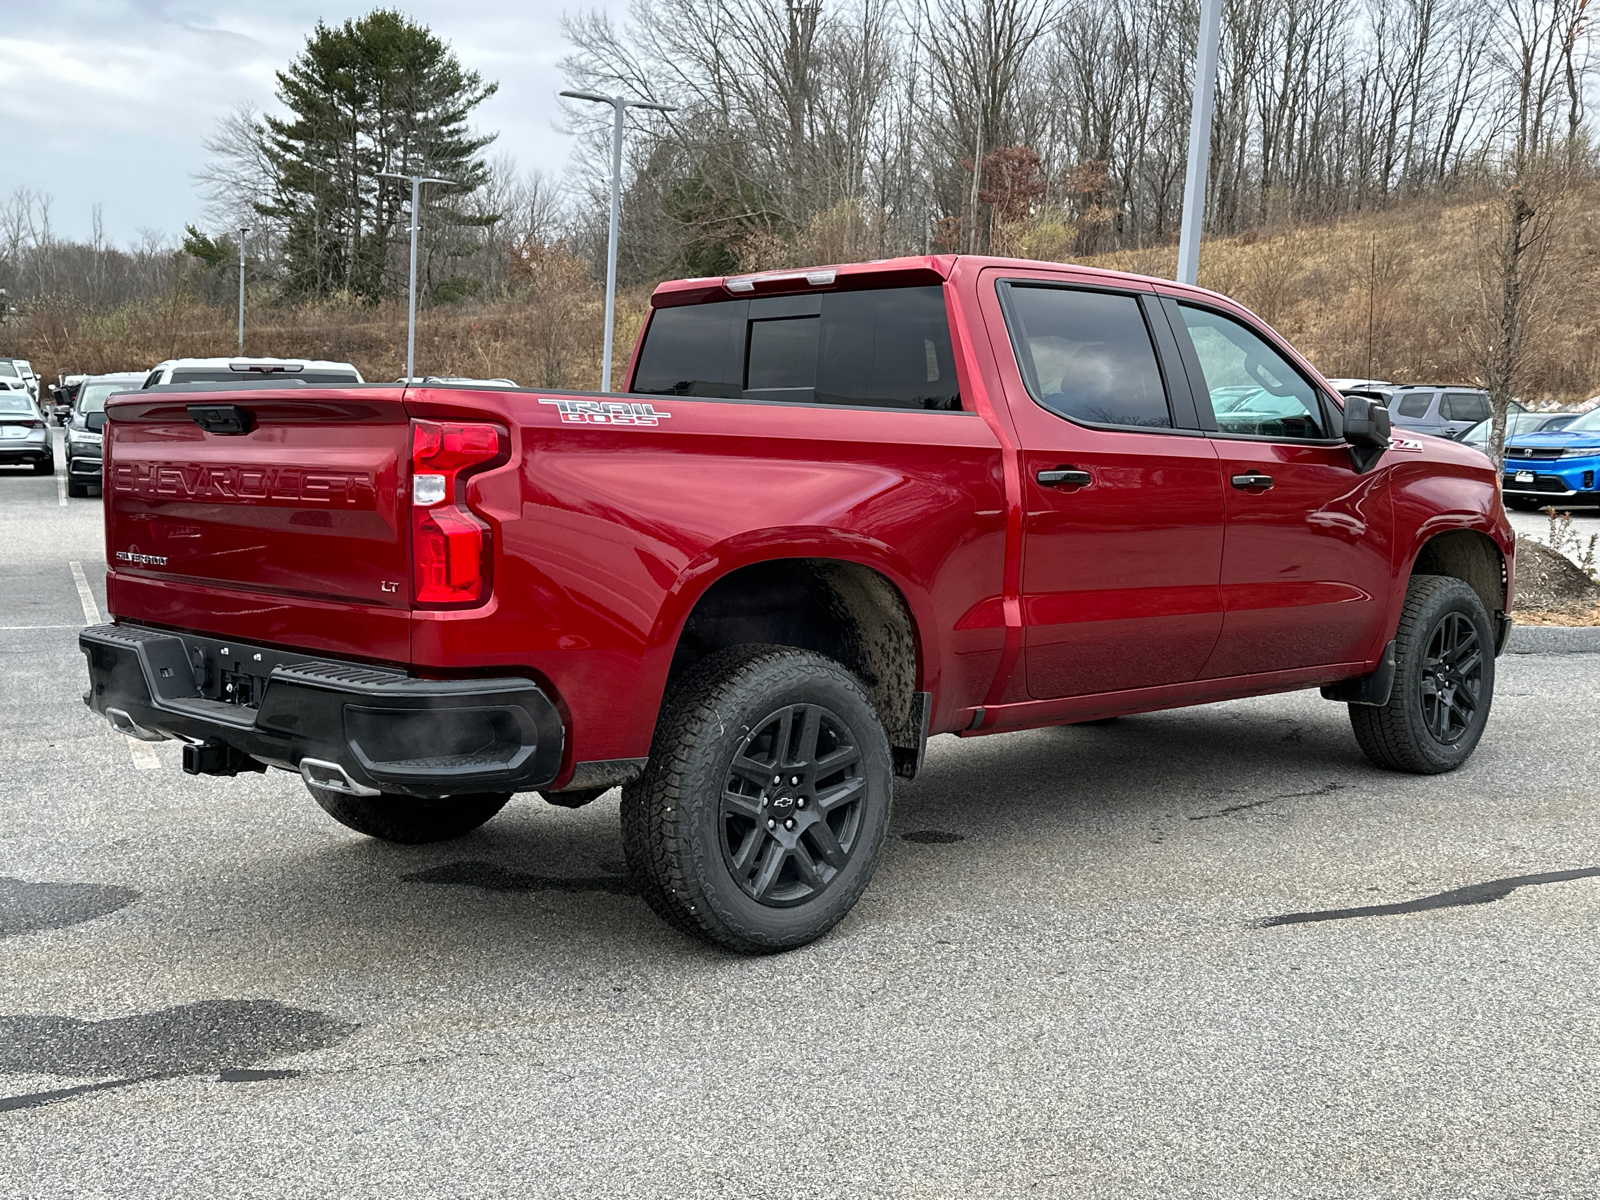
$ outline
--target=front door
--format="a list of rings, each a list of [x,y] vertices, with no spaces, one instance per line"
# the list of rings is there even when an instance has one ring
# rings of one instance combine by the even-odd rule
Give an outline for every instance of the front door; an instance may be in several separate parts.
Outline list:
[[[1047,699],[1187,682],[1196,678],[1216,643],[1222,620],[1219,576],[1224,516],[1221,471],[1213,444],[1195,428],[1186,393],[1168,387],[1151,335],[1176,348],[1154,297],[1016,279],[998,284],[1012,346],[996,350],[1020,368],[1010,407],[1021,447],[1024,534],[1021,582],[1026,683],[1031,698]]]
[[[1263,335],[1236,318],[1216,310],[1182,303],[1168,306],[1179,315],[1177,332],[1196,379],[1196,401],[1211,408],[1228,512],[1220,579],[1225,613],[1221,636],[1202,676],[1215,678],[1371,660],[1384,617],[1392,567],[1390,498],[1383,469],[1357,475],[1348,448],[1337,435],[1337,416],[1329,400]]]

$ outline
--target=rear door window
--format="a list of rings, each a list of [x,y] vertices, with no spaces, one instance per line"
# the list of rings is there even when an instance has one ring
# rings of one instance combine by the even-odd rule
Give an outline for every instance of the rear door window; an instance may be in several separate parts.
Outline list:
[[[1432,405],[1434,392],[1409,393],[1401,399],[1398,410],[1398,415],[1406,418],[1419,419],[1427,415]]]
[[[1047,285],[1005,284],[1007,319],[1018,363],[1029,390],[1036,401],[1055,414],[1083,423],[1153,429],[1173,427],[1174,423],[1152,340],[1137,296]]]
[[[959,411],[961,406],[942,287],[932,286],[761,298],[657,309],[652,316],[632,383],[632,392],[874,407]]]
[[[1491,415],[1487,395],[1477,392],[1446,392],[1441,403],[1441,415],[1445,420],[1478,422],[1486,419]]]

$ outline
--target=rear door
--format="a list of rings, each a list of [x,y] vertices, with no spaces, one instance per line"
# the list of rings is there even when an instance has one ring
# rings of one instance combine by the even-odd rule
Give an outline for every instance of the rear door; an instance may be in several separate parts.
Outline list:
[[[1215,450],[1197,429],[1186,386],[1168,380],[1158,346],[1173,338],[1153,294],[1074,284],[1007,272],[985,274],[984,303],[997,296],[1011,346],[997,346],[1021,446],[1024,531],[1021,583],[1026,681],[1030,697],[1045,699],[1188,682],[1198,675],[1217,640],[1222,621],[1219,575],[1224,514],[1220,468]]]
[[[1443,434],[1457,439],[1478,423],[1485,420],[1491,415],[1487,393],[1470,390],[1444,391],[1440,401],[1439,412]]]
[[[113,614],[125,618],[264,642],[398,661],[409,658],[410,567],[402,488],[408,455],[409,424],[397,390],[309,388],[292,392],[143,393],[112,401],[105,430],[108,593]]]
[[[1197,304],[1166,302],[1189,372],[1202,423],[1213,427],[1211,438],[1220,462],[1228,517],[1221,564],[1222,633],[1201,677],[1216,678],[1369,661],[1383,620],[1391,573],[1391,505],[1383,469],[1357,475],[1332,402],[1261,332],[1234,315]]]

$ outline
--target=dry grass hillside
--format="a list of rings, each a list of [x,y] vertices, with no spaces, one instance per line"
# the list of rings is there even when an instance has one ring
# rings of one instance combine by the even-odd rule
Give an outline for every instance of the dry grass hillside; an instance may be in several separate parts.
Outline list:
[[[1477,339],[1484,307],[1479,266],[1488,229],[1488,203],[1421,201],[1331,224],[1255,232],[1204,244],[1200,282],[1239,299],[1284,333],[1327,374],[1467,382],[1479,378]],[[599,385],[602,296],[581,262],[553,253],[532,264],[513,292],[500,299],[429,309],[418,320],[417,370],[426,374],[509,377],[526,385],[588,389]],[[44,303],[6,328],[8,352],[27,357],[46,378],[69,372],[143,369],[168,356],[232,354],[235,345],[234,310],[209,307],[179,294],[160,304],[97,313]],[[1600,312],[1591,300],[1600,282],[1600,187],[1572,196],[1558,224],[1519,385],[1524,400],[1569,403],[1600,393]],[[370,380],[394,379],[404,371],[405,306],[328,302],[293,307],[268,304],[263,296],[248,307],[246,353],[352,360]],[[1093,256],[1087,263],[1171,277],[1177,250],[1171,246]],[[642,318],[648,290],[640,289],[619,298],[618,363],[625,361]]]
[[[1199,283],[1238,299],[1285,335],[1328,376],[1380,377],[1398,381],[1479,381],[1485,303],[1480,269],[1486,241],[1493,237],[1488,200],[1447,205],[1431,199],[1323,225],[1248,234],[1203,244]],[[1557,221],[1527,343],[1519,393],[1526,402],[1572,403],[1600,393],[1600,309],[1593,300],[1600,288],[1600,189],[1592,187],[1568,196]],[[1101,255],[1085,262],[1170,278],[1176,265],[1176,247]]]

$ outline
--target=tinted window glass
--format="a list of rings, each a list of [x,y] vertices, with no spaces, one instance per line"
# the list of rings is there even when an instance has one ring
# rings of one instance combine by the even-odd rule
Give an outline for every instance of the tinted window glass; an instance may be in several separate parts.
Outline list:
[[[903,407],[938,410],[959,410],[961,406],[942,287],[932,286],[828,294],[824,298],[822,336],[815,395],[819,402],[885,407]]]
[[[1476,392],[1446,392],[1441,405],[1442,416],[1447,420],[1458,421],[1480,421],[1489,417],[1490,411],[1487,396]]]
[[[1426,416],[1432,404],[1433,392],[1409,393],[1401,399],[1398,411],[1398,415],[1409,418],[1421,418]]]
[[[12,378],[19,378],[20,376],[18,371],[11,361],[0,361],[0,375]]]
[[[795,307],[787,300],[732,301],[657,310],[652,316],[631,389],[637,393],[737,397],[883,407],[960,410],[960,400],[942,289],[935,286],[832,293],[794,299],[815,306],[809,314],[767,317],[773,307]]]
[[[780,319],[754,320],[749,323],[748,353],[745,386],[747,392],[797,391],[805,394],[793,398],[811,399],[816,377],[820,317],[807,315]],[[786,398],[780,396],[758,398]]]
[[[742,396],[747,300],[655,309],[651,318],[632,387],[633,392],[735,398]]]
[[[1013,340],[1019,363],[1033,395],[1047,408],[1060,415],[1087,422],[1149,428],[1171,427],[1172,421],[1154,349],[1136,297],[1055,287],[1012,284],[1009,288]]]
[[[1276,350],[1244,324],[1212,311],[1180,304],[1180,309],[1198,359],[1220,433],[1288,439],[1317,439],[1325,437],[1325,425],[1315,388]]]

